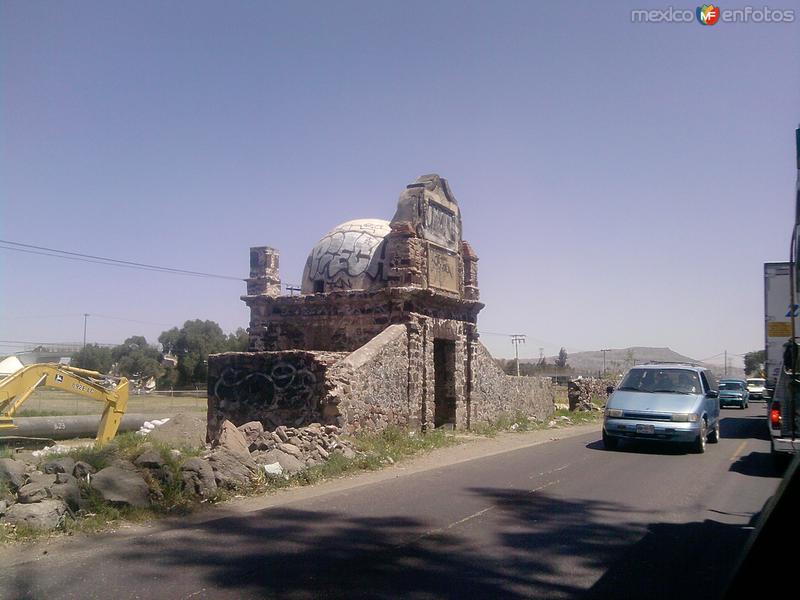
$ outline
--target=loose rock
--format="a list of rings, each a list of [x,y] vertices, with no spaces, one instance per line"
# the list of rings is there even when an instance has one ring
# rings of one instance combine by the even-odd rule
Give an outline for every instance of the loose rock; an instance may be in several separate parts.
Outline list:
[[[82,507],[83,502],[81,496],[77,478],[72,475],[65,473],[58,473],[56,477],[56,482],[50,488],[50,493],[53,498],[64,500],[72,509],[76,510]]]
[[[172,447],[198,447],[205,446],[207,421],[205,415],[201,413],[179,413],[173,417],[166,423],[155,428],[147,437],[152,441],[162,443]]]
[[[88,475],[96,473],[96,469],[91,465],[83,461],[77,461],[71,473],[76,477],[80,479],[86,479]]]
[[[125,469],[112,465],[98,472],[91,478],[91,487],[99,492],[105,500],[120,504],[141,507],[149,506],[149,489],[146,482],[138,472]]]
[[[51,497],[50,488],[55,483],[55,475],[49,475],[46,477],[52,477],[51,481],[44,480],[32,481],[19,488],[17,494],[17,498],[20,503],[27,504],[36,503]]]
[[[219,487],[232,488],[248,483],[252,475],[257,469],[257,464],[248,456],[244,461],[241,455],[232,453],[231,451],[225,448],[219,447],[208,456],[208,460],[213,470],[216,482]]]
[[[248,459],[250,458],[249,444],[245,435],[231,422],[226,419],[223,423],[220,434],[215,444],[216,447],[224,448],[233,454]]]
[[[239,431],[244,435],[248,445],[250,445],[264,433],[263,423],[257,421],[251,421],[238,427]]]
[[[299,472],[305,468],[305,463],[294,456],[277,449],[275,449],[265,452],[259,452],[255,457],[258,462],[262,464],[271,464],[277,462],[285,473],[290,475]]]
[[[282,443],[278,445],[278,449],[297,458],[302,458],[302,453],[299,447],[293,444],[289,443]]]
[[[0,481],[6,481],[13,492],[27,482],[27,466],[24,462],[8,458],[0,458]]]
[[[288,442],[289,437],[288,436],[286,432],[286,427],[284,426],[280,426],[276,428],[275,433],[280,439],[283,442]]]
[[[45,462],[41,469],[47,474],[64,473],[72,473],[76,463],[73,458],[67,456],[58,459]]]
[[[181,467],[181,478],[187,490],[194,494],[203,498],[210,498],[216,495],[218,489],[213,468],[209,462],[198,457],[193,457],[186,460]]]
[[[47,499],[33,504],[16,504],[7,509],[4,519],[5,522],[18,525],[25,524],[33,528],[43,530],[51,530],[60,526],[63,522],[67,507],[64,501],[56,499]]]
[[[137,466],[149,469],[160,469],[164,467],[166,463],[161,453],[154,449],[148,449],[134,461]]]

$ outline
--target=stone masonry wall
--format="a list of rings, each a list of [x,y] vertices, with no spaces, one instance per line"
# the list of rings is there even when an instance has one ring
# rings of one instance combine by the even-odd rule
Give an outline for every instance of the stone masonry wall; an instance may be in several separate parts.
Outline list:
[[[328,375],[334,387],[323,402],[323,412],[338,416],[342,425],[350,432],[382,430],[391,425],[406,427],[415,421],[409,402],[408,386],[409,382],[408,337],[406,325],[392,325],[368,343],[341,360],[329,370]]]
[[[271,430],[280,425],[303,426],[315,422],[323,422],[321,402],[331,388],[326,373],[335,362],[344,357],[344,353],[296,351],[282,352],[234,352],[210,355],[208,361],[208,441],[217,440],[224,420],[229,420],[238,426],[251,421],[260,421],[266,429]]]
[[[608,396],[607,391],[607,387],[616,385],[615,381],[596,378],[581,378],[568,381],[568,398],[570,411],[597,411],[601,410],[600,404],[604,405]]]
[[[475,323],[482,304],[473,300],[464,300],[448,297],[430,290],[414,288],[390,288],[372,291],[334,292],[323,294],[276,298],[264,295],[243,297],[252,311],[249,329],[251,351],[271,351],[300,349],[318,351],[352,352],[368,342],[390,325],[411,322],[416,314],[442,319]]]
[[[548,378],[528,377],[518,377],[506,375],[499,367],[483,344],[477,341],[474,345],[473,362],[473,383],[471,407],[471,421],[494,421],[502,414],[513,414],[517,412],[540,419],[545,419],[553,413],[555,401],[555,386]]]
[[[474,341],[474,325],[460,321],[434,318],[416,314],[409,323],[391,325],[367,343],[353,352],[274,351],[218,354],[209,356],[208,411],[208,438],[212,441],[218,437],[223,421],[227,419],[238,425],[257,420],[269,431],[280,425],[301,426],[316,422],[337,425],[349,433],[384,430],[387,426],[434,429],[436,410],[434,343],[437,338],[453,342],[452,394],[455,408],[452,425],[465,430],[478,421],[494,421],[503,414],[521,413],[543,419],[554,411],[555,387],[548,378],[512,377],[504,374],[481,342]]]
[[[417,362],[412,361],[412,366],[422,373],[422,384],[420,399],[420,414],[422,429],[432,430],[435,425],[435,386],[434,341],[438,339],[454,342],[454,363],[455,419],[454,426],[461,429],[468,428],[467,409],[467,394],[466,373],[467,355],[466,330],[471,324],[456,320],[426,317],[417,314],[417,319],[422,335],[416,338],[416,352],[412,355],[417,357]]]

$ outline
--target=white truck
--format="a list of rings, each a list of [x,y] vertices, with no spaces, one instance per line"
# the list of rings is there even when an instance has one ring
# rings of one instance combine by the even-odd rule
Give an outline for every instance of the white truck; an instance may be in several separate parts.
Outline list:
[[[796,131],[796,149],[798,174],[795,198],[795,221],[791,239],[788,263],[765,263],[765,321],[767,386],[774,385],[774,391],[767,403],[767,419],[771,440],[772,457],[779,465],[795,454],[800,454],[800,363],[797,340],[800,333],[800,321],[798,311],[800,298],[800,202],[800,127]]]
[[[791,289],[790,262],[770,262],[764,264],[765,350],[765,368],[766,382],[765,387],[770,391],[774,390],[783,362],[784,346],[792,335],[792,330],[790,310]]]

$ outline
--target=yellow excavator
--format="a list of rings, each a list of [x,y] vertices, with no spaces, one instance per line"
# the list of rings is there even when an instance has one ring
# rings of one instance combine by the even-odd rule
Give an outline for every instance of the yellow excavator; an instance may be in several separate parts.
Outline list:
[[[96,438],[97,442],[102,444],[113,439],[117,432],[123,415],[127,409],[129,381],[124,377],[112,378],[98,372],[57,364],[29,364],[0,381],[0,430],[15,428],[13,417],[20,407],[39,386],[51,387],[84,396],[105,403]]]

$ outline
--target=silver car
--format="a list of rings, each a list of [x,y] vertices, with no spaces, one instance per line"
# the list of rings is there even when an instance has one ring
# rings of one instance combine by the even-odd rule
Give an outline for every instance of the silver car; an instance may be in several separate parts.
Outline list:
[[[638,365],[630,369],[618,387],[611,393],[605,410],[602,437],[606,449],[615,449],[621,439],[656,440],[691,444],[694,451],[700,453],[705,452],[706,442],[716,443],[719,439],[720,410],[716,377],[708,369],[692,364],[659,363],[655,364]]]

